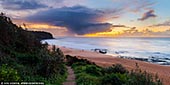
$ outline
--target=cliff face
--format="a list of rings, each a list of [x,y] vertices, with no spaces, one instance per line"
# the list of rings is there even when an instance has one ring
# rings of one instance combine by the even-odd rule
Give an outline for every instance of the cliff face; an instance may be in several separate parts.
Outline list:
[[[29,31],[25,30],[20,27],[18,27],[15,23],[14,25],[10,18],[7,17],[2,14],[0,14],[0,50],[4,48],[9,48],[13,50],[24,52],[30,51],[34,51],[34,49],[41,47],[41,45],[40,40],[45,39],[51,39],[53,38],[52,34],[48,33],[49,32],[35,31]]]
[[[20,27],[19,27],[10,20],[11,19],[7,17],[2,14],[0,16],[0,46],[1,50],[3,48],[19,51],[22,52],[33,51],[37,48],[40,48],[41,46],[41,44],[37,37],[32,33],[23,29]]]
[[[40,40],[47,39],[53,39],[53,35],[50,33],[42,31],[30,31],[33,35],[34,33],[34,36],[38,37],[36,38]]]

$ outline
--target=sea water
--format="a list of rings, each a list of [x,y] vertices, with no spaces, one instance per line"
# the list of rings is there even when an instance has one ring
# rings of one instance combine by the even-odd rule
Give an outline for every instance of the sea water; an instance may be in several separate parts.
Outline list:
[[[115,55],[116,53],[119,57],[128,58],[143,59],[147,59],[148,62],[151,62],[161,64],[170,64],[170,38],[133,38],[98,38],[80,37],[63,37],[65,38],[60,38],[45,40],[42,42],[47,42],[48,44],[55,45],[64,46],[70,48],[87,50],[91,51],[91,49],[107,49],[108,51],[107,55],[108,54],[112,55],[113,54]]]

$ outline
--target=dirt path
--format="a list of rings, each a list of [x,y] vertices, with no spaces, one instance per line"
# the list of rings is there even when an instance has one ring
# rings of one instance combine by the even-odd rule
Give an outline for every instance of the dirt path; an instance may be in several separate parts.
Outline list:
[[[75,80],[75,75],[73,69],[69,66],[67,66],[68,74],[68,78],[67,76],[66,82],[63,83],[63,85],[76,85]]]

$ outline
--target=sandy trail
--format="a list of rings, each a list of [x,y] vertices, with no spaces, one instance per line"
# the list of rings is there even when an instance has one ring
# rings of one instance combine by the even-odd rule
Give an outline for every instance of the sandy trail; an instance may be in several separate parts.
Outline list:
[[[108,55],[106,55],[94,52],[87,51],[81,50],[72,49],[63,47],[60,47],[60,48],[64,53],[66,55],[76,56],[82,58],[88,59],[90,61],[94,62],[98,65],[104,67],[110,66],[114,64],[121,64],[129,70],[137,68],[136,67],[136,63],[138,63],[138,65],[140,68],[141,69],[153,74],[158,74],[159,78],[161,78],[163,81],[164,85],[170,85],[170,66],[163,66],[159,65],[146,62],[142,61],[135,60],[125,59],[120,58]]]
[[[66,80],[67,81],[62,84],[64,85],[76,85],[75,80],[75,76],[74,72],[72,68],[67,66],[68,76]]]

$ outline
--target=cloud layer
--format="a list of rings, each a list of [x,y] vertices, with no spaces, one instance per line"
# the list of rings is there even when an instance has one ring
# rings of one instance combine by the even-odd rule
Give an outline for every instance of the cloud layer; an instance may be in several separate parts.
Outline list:
[[[100,18],[104,17],[104,12],[99,10],[95,10],[81,6],[75,6],[71,7],[66,7],[51,9],[45,11],[41,11],[35,14],[25,18],[26,20],[30,22],[45,23],[51,24],[53,25],[67,27],[69,31],[77,34],[81,35],[89,33],[93,33],[105,31],[110,31],[110,29],[112,26],[111,24],[107,23],[102,23],[100,22]]]
[[[13,10],[21,10],[36,9],[49,7],[47,5],[40,3],[35,0],[2,0],[1,3],[1,4],[4,9]]]
[[[170,20],[166,21],[162,23],[151,26],[151,27],[164,26],[170,26]]]
[[[139,30],[134,27],[128,30],[124,30],[122,34],[118,35],[121,37],[147,37],[145,36],[149,37],[147,36],[154,37],[169,37],[170,35],[170,29],[168,30],[156,32],[151,31],[153,30],[146,29],[141,31],[137,31]]]
[[[11,15],[13,18],[18,20],[25,21],[25,23],[35,23],[37,24],[42,23],[55,26],[64,27],[68,29],[68,31],[74,34],[82,35],[90,33],[105,32],[110,31],[110,29],[123,28],[130,28],[136,25],[135,23],[142,23],[139,21],[144,21],[151,18],[157,17],[157,16],[154,11],[158,11],[156,9],[152,8],[156,1],[154,0],[108,0],[104,1],[94,0],[95,1],[87,0],[0,0],[0,10],[1,10],[6,13]],[[130,32],[129,34],[133,32],[140,35],[142,33],[137,31],[137,28],[134,28],[130,30],[126,30],[128,35],[128,32]],[[163,23],[157,24],[154,26],[170,26],[170,21],[168,21]],[[126,23],[123,22],[128,20],[125,19],[133,20],[134,24],[133,25]],[[113,24],[109,24],[112,23],[116,23],[119,25]],[[141,15],[142,12],[142,17]]]

